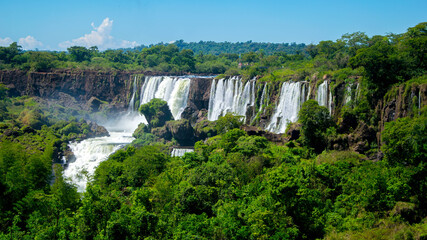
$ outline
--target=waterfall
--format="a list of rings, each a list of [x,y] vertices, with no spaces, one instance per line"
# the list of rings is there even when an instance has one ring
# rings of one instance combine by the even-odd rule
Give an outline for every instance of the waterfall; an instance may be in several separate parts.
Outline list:
[[[137,89],[136,84],[136,80],[137,82],[136,76],[135,76],[133,84],[133,93],[131,99],[129,103],[128,110],[128,112],[135,112],[135,97]]]
[[[225,114],[230,112],[240,116],[244,116],[244,119],[246,119],[246,111],[248,106],[255,106],[255,81],[254,79],[247,82],[244,86],[240,78],[236,77],[231,77],[233,78],[225,79],[213,80],[211,87],[209,104],[208,113],[208,120],[213,121],[217,120],[220,116],[224,116]]]
[[[173,116],[175,120],[180,119],[182,113],[186,107],[187,103],[191,80],[189,78],[181,77],[171,77],[167,76],[161,77],[158,76],[154,77],[146,77],[144,83],[141,88],[140,103],[141,105],[147,103],[154,98],[159,98],[167,102]]]
[[[110,136],[106,137],[89,138],[80,142],[74,142],[69,145],[75,157],[75,161],[68,163],[68,165],[64,171],[64,177],[70,179],[72,183],[76,184],[79,192],[84,192],[88,180],[94,173],[97,166],[103,161],[107,159],[109,155],[133,141],[132,132],[114,132],[110,131]]]
[[[171,156],[174,157],[182,157],[185,153],[190,152],[194,152],[194,149],[177,148],[176,148],[173,148],[172,153],[171,151]]]
[[[265,83],[264,86],[261,97],[260,105],[260,109],[259,112],[262,112],[264,103],[265,103],[266,93],[267,95],[266,91],[267,87],[267,83]],[[268,102],[267,103],[268,105]]]
[[[325,81],[318,86],[318,87],[316,99],[319,105],[322,106],[328,107],[328,85],[327,81]]]
[[[141,105],[148,102],[154,98],[160,98],[166,101],[175,119],[179,119],[187,104],[190,84],[190,79],[182,77],[146,77],[141,87],[141,93],[137,97],[138,83],[136,76],[133,83],[133,90],[131,99],[130,99],[127,113],[123,114],[121,118],[108,121],[104,125],[109,132],[110,136],[104,137],[89,138],[80,142],[75,142],[68,144],[75,156],[75,161],[66,162],[66,167],[64,171],[64,176],[71,180],[71,182],[77,185],[79,192],[84,192],[88,178],[92,177],[97,166],[103,161],[107,159],[109,155],[133,141],[132,134],[140,122],[146,123],[145,117],[138,114],[135,104],[138,99]],[[176,155],[182,154],[181,152],[186,150],[179,149]]]
[[[305,83],[299,82],[284,82],[281,89],[279,101],[277,106],[275,112],[271,118],[269,125],[266,128],[266,130],[277,133],[284,133],[289,122],[295,122],[298,118],[298,113],[302,105],[305,101]]]

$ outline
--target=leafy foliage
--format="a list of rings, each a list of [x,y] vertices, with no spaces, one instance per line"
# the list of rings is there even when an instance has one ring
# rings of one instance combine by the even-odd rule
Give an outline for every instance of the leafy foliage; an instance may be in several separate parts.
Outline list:
[[[313,100],[309,100],[304,103],[299,112],[299,120],[302,124],[302,135],[303,141],[308,147],[312,147],[318,153],[325,149],[326,145],[326,138],[325,134],[327,129],[334,126],[334,123],[331,118],[327,107],[319,106],[317,102]]]
[[[349,239],[372,238],[421,239],[426,236],[425,221],[427,212],[426,149],[426,121],[425,108],[412,111],[409,117],[386,123],[382,135],[384,161],[372,161],[366,156],[350,151],[325,151],[330,136],[338,137],[335,124],[327,109],[311,99],[305,102],[299,114],[302,138],[283,145],[273,143],[261,136],[250,136],[239,127],[243,124],[240,116],[226,115],[215,122],[201,121],[195,125],[197,137],[204,140],[196,142],[194,152],[185,154],[182,158],[169,156],[169,145],[162,144],[157,136],[152,135],[147,126],[141,125],[134,134],[137,139],[132,146],[117,151],[99,165],[93,178],[82,195],[63,177],[61,167],[54,165],[55,179],[52,183],[52,159],[57,159],[66,146],[67,141],[85,137],[91,128],[85,121],[52,119],[31,99],[8,99],[5,87],[0,85],[0,194],[0,238],[11,239],[272,239]],[[136,51],[124,50],[109,50],[101,53],[95,48],[71,47],[68,53],[23,52],[17,44],[0,48],[0,68],[44,71],[59,67],[85,67],[99,69],[155,70],[176,73],[183,71],[214,73],[237,73],[249,78],[259,75],[274,90],[284,79],[309,80],[314,74],[332,76],[332,90],[341,83],[352,83],[352,77],[363,77],[360,87],[360,97],[353,103],[341,110],[340,133],[352,135],[354,127],[363,126],[372,130],[379,123],[373,107],[393,83],[405,82],[405,93],[413,81],[422,84],[425,78],[425,51],[426,23],[421,23],[404,34],[368,37],[362,33],[346,34],[336,41],[322,41],[317,45],[308,45],[305,52],[296,52],[300,46],[293,46],[296,54],[276,53],[273,47],[244,53],[240,56],[232,53],[213,55],[199,52],[229,49],[235,46],[256,47],[253,43],[215,45],[208,42],[193,44],[194,51],[181,49],[183,43],[153,46]],[[157,98],[139,109],[150,121],[150,127],[159,127],[172,118],[166,103]],[[232,51],[244,51],[237,48]]]

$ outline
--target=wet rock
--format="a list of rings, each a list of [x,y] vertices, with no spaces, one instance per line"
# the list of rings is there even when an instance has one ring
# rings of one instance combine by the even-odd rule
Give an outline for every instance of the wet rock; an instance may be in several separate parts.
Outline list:
[[[166,124],[166,128],[171,134],[173,138],[177,140],[180,145],[192,145],[194,142],[194,130],[191,125],[188,119],[182,119],[181,120],[175,121],[168,121]]]
[[[243,130],[250,136],[256,135],[254,136],[260,136],[264,137],[268,140],[272,142],[279,143],[284,143],[286,140],[282,134],[277,134],[263,130],[258,127],[254,126],[243,125],[241,128]]]
[[[90,129],[90,133],[88,137],[98,137],[109,136],[109,133],[105,127],[101,126],[96,123],[91,121],[87,121],[88,126],[89,124]]]
[[[300,137],[301,133],[301,130],[302,124],[298,123],[293,123],[289,128],[289,129],[286,133],[286,134],[288,137],[288,141],[295,140],[296,140]]]

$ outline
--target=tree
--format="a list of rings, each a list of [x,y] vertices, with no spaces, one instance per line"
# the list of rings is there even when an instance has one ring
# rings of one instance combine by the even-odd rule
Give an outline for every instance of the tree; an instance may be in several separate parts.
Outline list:
[[[318,50],[316,46],[317,45],[311,44],[310,44],[306,46],[305,50],[311,57],[312,58],[316,57],[318,54]]]
[[[353,33],[349,33],[342,35],[341,39],[338,41],[341,41],[345,43],[346,47],[348,47],[348,49],[350,56],[352,56],[356,55],[357,50],[368,46],[368,42],[369,38],[365,33],[361,32],[355,32]]]
[[[86,61],[90,61],[92,54],[93,48],[92,51],[84,47],[80,46],[73,46],[66,49],[68,50],[68,51],[72,60],[78,62]]]
[[[320,153],[326,146],[326,138],[325,136],[326,130],[334,125],[327,108],[319,105],[316,101],[312,100],[307,100],[302,106],[300,111],[298,115],[299,119],[298,121],[302,123],[302,127],[301,127],[303,142],[308,146],[314,148],[315,152]]]
[[[401,77],[400,73],[403,68],[403,64],[399,58],[396,47],[389,42],[387,38],[383,37],[382,40],[376,40],[376,43],[370,47],[366,48],[359,49],[354,57],[350,58],[349,63],[352,68],[363,67],[366,75],[371,83],[380,90],[380,92],[386,91],[388,86],[397,82]]]
[[[403,35],[401,43],[401,47],[403,51],[407,53],[407,60],[412,67],[418,71],[425,72],[427,68],[427,61],[426,57],[427,53],[427,22],[423,22],[415,26],[416,27],[409,28],[407,32]]]
[[[10,47],[0,47],[0,61],[2,61],[7,64],[12,63],[14,58],[15,57],[23,53],[22,48],[22,47],[15,42],[12,43],[8,46]]]
[[[173,120],[173,117],[171,112],[168,106],[166,101],[160,99],[154,98],[149,102],[145,104],[141,105],[139,109],[140,113],[144,115],[146,117],[149,124],[149,127],[153,128],[157,127],[164,126],[167,121]]]
[[[397,164],[417,166],[421,163],[426,161],[427,157],[427,118],[421,117],[412,119],[407,117],[405,118],[399,118],[395,121],[386,123],[384,130],[382,133],[382,139],[384,143],[381,150],[384,152],[385,158],[390,164],[395,165]]]
[[[53,55],[47,52],[31,52],[30,59],[30,65],[32,70],[38,72],[44,72],[49,70],[54,67],[54,61],[55,59]]]

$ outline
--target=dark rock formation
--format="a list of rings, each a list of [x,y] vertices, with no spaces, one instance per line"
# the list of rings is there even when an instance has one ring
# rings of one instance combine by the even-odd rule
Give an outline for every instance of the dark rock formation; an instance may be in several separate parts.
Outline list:
[[[151,134],[164,139],[168,141],[175,139],[180,146],[190,146],[194,145],[194,130],[187,119],[181,119],[179,120],[175,120],[166,122],[164,126],[157,127],[151,129]]]
[[[262,136],[266,138],[268,140],[272,142],[279,143],[284,143],[285,141],[285,139],[282,134],[274,134],[274,133],[263,130],[255,126],[252,126],[244,125],[240,128],[243,130],[250,136],[254,136],[252,135],[258,136]]]
[[[380,117],[379,129],[380,131],[384,130],[384,126],[386,122],[394,121],[399,118],[410,116],[418,113],[413,110],[417,110],[421,107],[427,105],[427,84],[422,84],[412,83],[414,84],[407,85],[403,84],[390,90],[386,95],[383,100],[379,101],[377,108],[377,112]]]
[[[91,121],[87,121],[87,125],[88,124],[90,128],[90,132],[87,137],[98,137],[109,136],[109,133],[105,127],[101,126],[96,123]]]
[[[194,126],[196,123],[206,119],[204,115],[200,115],[200,111],[207,111],[209,104],[210,91],[212,79],[208,78],[193,78],[191,80],[187,106],[181,116],[183,118],[190,120],[191,125]]]
[[[370,143],[375,142],[377,133],[373,127],[372,126],[368,126],[365,122],[359,122],[359,124],[352,134],[351,133],[348,137],[349,145],[350,149],[356,152],[363,154],[368,150],[370,149]]]
[[[291,125],[286,133],[287,137],[288,136],[287,140],[289,141],[296,140],[301,136],[301,128],[302,124],[298,123],[293,123]]]
[[[76,100],[79,104],[83,105],[93,97],[95,97],[100,100],[105,101],[116,107],[115,110],[122,110],[126,109],[131,89],[131,84],[133,76],[138,73],[128,72],[103,72],[84,70],[86,71],[76,70],[59,70],[51,72],[29,72],[14,70],[12,71],[0,71],[0,82],[9,88],[9,95],[14,96],[20,96],[24,95],[41,97],[47,99],[55,99],[64,100],[64,96],[70,96]]]
[[[168,121],[166,124],[166,129],[170,132],[172,137],[176,140],[177,140],[180,145],[185,146],[193,145],[194,143],[194,130],[187,119],[180,119],[182,120],[172,121]]]

